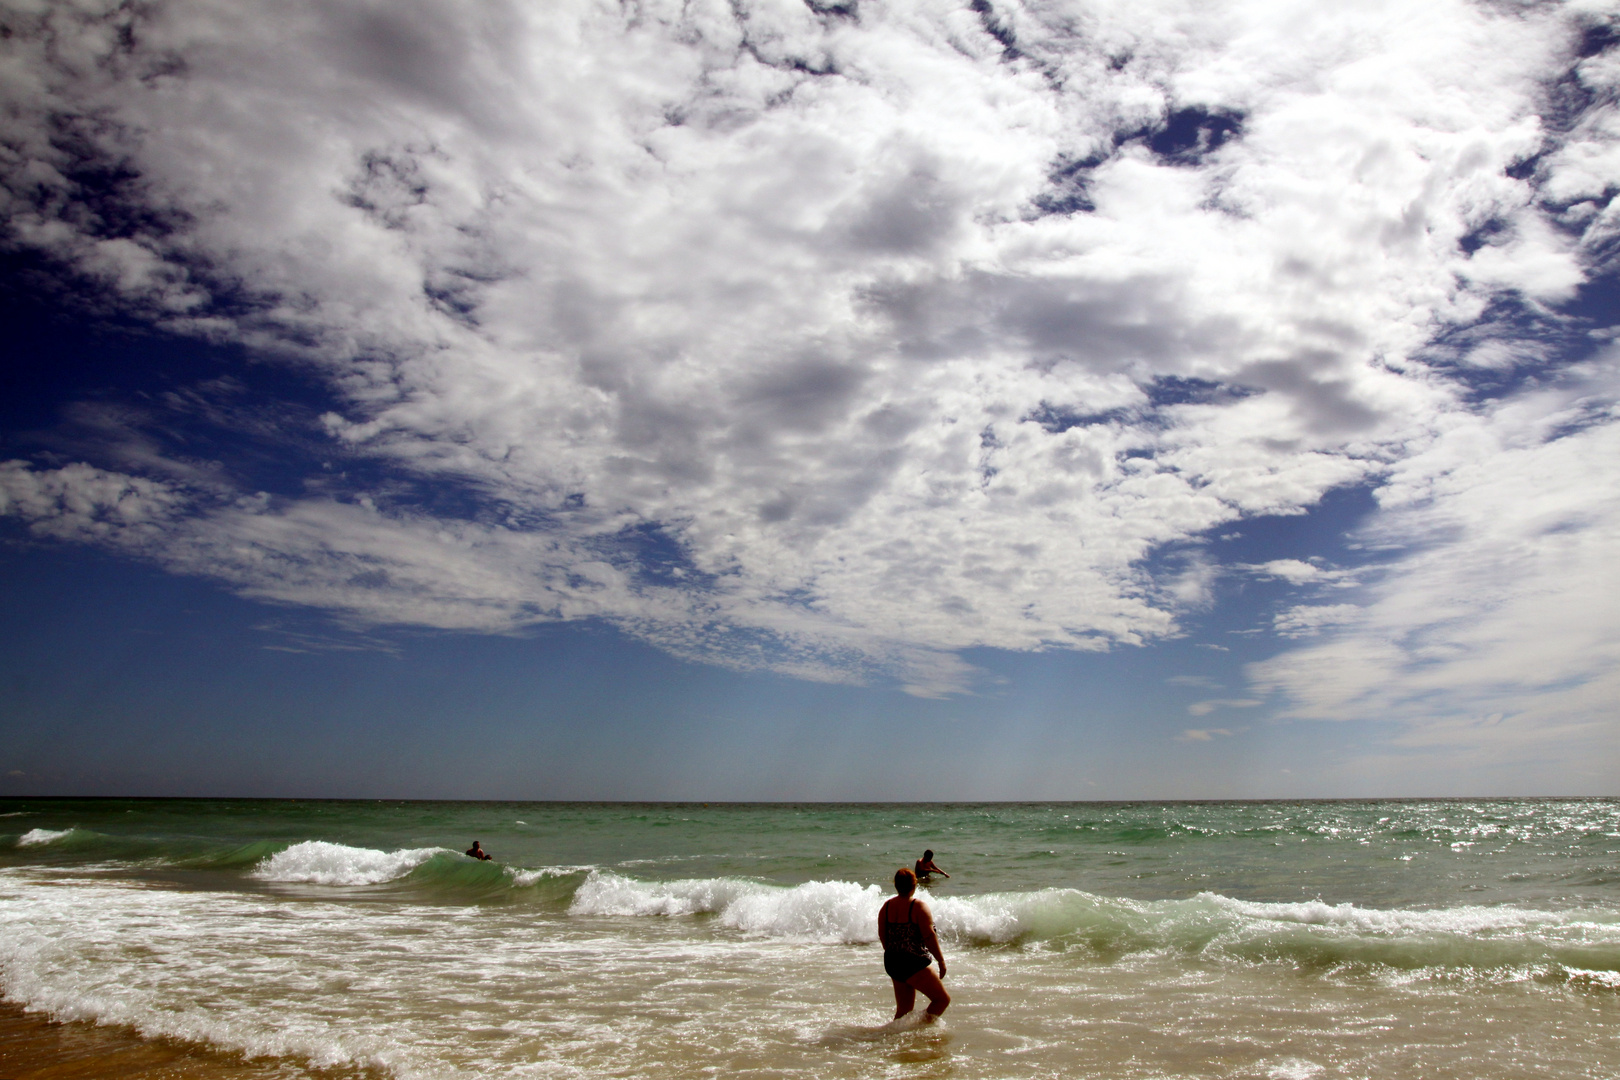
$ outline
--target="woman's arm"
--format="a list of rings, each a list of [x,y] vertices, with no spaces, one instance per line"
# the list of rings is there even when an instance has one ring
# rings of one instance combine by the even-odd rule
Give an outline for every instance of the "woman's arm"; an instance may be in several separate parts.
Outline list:
[[[940,978],[946,974],[946,963],[937,936],[930,911],[926,904],[919,902],[913,906],[918,909],[912,918],[921,928],[924,946],[939,962]]]
[[[878,939],[882,948],[887,950],[887,930],[885,914],[888,904],[887,900],[880,908],[877,916],[878,922]]]

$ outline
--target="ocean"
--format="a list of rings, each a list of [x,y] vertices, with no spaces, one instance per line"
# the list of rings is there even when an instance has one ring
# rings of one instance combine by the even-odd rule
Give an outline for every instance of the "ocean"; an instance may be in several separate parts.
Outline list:
[[[644,804],[0,799],[0,995],[33,1014],[205,1052],[213,1062],[258,1061],[279,1076],[435,1078],[514,1077],[1281,1078],[1606,1078],[1620,1076],[1620,799],[966,804]],[[897,869],[928,848],[951,877],[921,891],[938,923],[954,1002],[941,1025],[890,1024],[894,1003],[876,942],[876,914]],[[460,854],[477,838],[495,860],[484,864]]]

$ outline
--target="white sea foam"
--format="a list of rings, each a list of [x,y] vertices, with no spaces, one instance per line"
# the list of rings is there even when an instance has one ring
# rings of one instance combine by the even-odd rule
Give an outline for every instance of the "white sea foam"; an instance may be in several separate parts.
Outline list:
[[[166,890],[73,871],[0,868],[0,993],[58,1017],[122,1024],[140,1032],[332,1066],[371,1065],[402,1080],[682,1075],[725,1061],[743,1072],[804,1078],[838,1071],[813,1037],[773,1042],[787,986],[808,1032],[845,1031],[835,1042],[892,1035],[871,1027],[890,1006],[874,949],[841,947],[871,941],[884,889],[842,880],[784,887],[733,878],[645,883],[608,871],[553,866],[509,873],[579,883],[570,915],[523,905],[441,905],[410,897],[393,904],[330,902],[269,894]],[[1218,1013],[1234,994],[1249,1003],[1249,1023],[1272,1024],[1278,999],[1299,983],[1292,954],[1242,948],[1246,942],[1375,941],[1433,936],[1433,929],[1364,930],[1375,922],[1334,905],[1250,904],[1212,895],[1149,903],[1056,889],[1022,894],[929,897],[966,1003],[1010,1029],[1053,1075],[1112,1075],[1104,1069],[1073,1069],[1030,987],[1062,987],[1091,995],[1093,1006],[1162,993],[1167,1004],[1202,995],[1204,1010]],[[1620,987],[1620,929],[1603,910],[1565,914],[1504,909],[1502,922],[1523,921],[1519,937],[1531,944],[1511,966],[1480,967],[1472,935],[1456,930],[1436,969],[1401,971],[1399,1008],[1429,1007],[1417,984],[1439,976],[1447,988],[1428,1016],[1454,1019],[1463,984],[1526,981],[1609,997]],[[962,944],[1074,933],[1145,954],[1144,963],[1093,959],[1070,948],[965,950]],[[327,845],[339,852],[340,880],[359,881],[358,863],[404,871],[425,852],[386,852]],[[1256,1076],[1295,1080],[1321,1075],[1307,1058],[1289,1055],[1258,1064]],[[1340,1002],[1378,1017],[1394,1007],[1375,984],[1360,982]],[[643,1007],[652,992],[674,1015],[704,1017],[674,1038]],[[1591,948],[1558,961],[1548,943],[1577,931]],[[1005,1074],[968,1053],[961,1072],[969,1080]],[[1298,1027],[1275,1021],[1308,1044],[1318,1018],[1302,1008]],[[313,844],[284,867],[311,881]],[[1304,1001],[1339,993],[1329,978],[1310,983]],[[678,1041],[686,1068],[669,1068],[667,1055]],[[1284,978],[1265,968],[1278,954],[1289,962]],[[1564,1024],[1567,1007],[1554,1003],[1547,1014]],[[1188,956],[1197,956],[1198,979],[1188,983]],[[1440,918],[1444,911],[1375,914]],[[1061,1016],[1073,1001],[1050,994]]]
[[[566,877],[592,870],[591,866],[550,866],[534,869],[524,869],[512,867],[503,868],[516,887],[529,887],[543,880]]]
[[[730,903],[749,893],[770,890],[770,886],[734,879],[693,879],[665,882],[642,882],[609,872],[593,871],[575,893],[569,912],[576,915],[673,916],[722,912]]]
[[[579,915],[664,916],[714,914],[722,924],[758,936],[827,942],[866,942],[875,940],[875,914],[883,896],[877,887],[845,882],[810,882],[788,888],[729,878],[644,882],[596,870],[577,890],[569,913]]]
[[[1577,968],[1572,968],[1565,971],[1566,978],[1573,983],[1616,990],[1620,990],[1620,971],[1608,970],[1593,970]]]
[[[740,894],[719,912],[721,922],[750,934],[827,942],[868,942],[876,939],[875,920],[883,896],[877,886],[863,887],[850,882],[810,882],[786,889],[761,889]]]
[[[1606,954],[1620,949],[1620,920],[1510,907],[1458,907],[1435,910],[1382,910],[1322,902],[1260,903],[1206,893],[1191,899],[1148,902],[1101,897],[1070,888],[1027,892],[927,898],[941,939],[956,946],[1062,939],[1076,940],[1113,953],[1196,953],[1211,949],[1251,961],[1272,958],[1340,959],[1410,968],[1455,964],[1503,965],[1548,962],[1548,949],[1594,946]],[[714,916],[718,922],[753,936],[803,941],[861,943],[875,940],[877,909],[887,894],[877,886],[835,881],[785,887],[727,878],[645,882],[609,872],[592,871],[576,892],[569,913],[599,916]]]
[[[18,847],[45,845],[67,837],[74,831],[73,829],[61,830],[51,830],[36,828],[22,835],[16,842]]]
[[[825,942],[861,943],[875,941],[877,911],[888,894],[878,886],[842,881],[814,881],[786,888],[737,879],[691,879],[663,882],[644,882],[608,872],[593,872],[576,892],[570,911],[578,915],[663,916],[714,914],[721,923],[753,935]],[[1005,943],[1029,934],[1060,933],[1075,926],[1074,906],[1091,906],[1096,899],[1078,891],[1054,889],[1025,894],[991,894],[967,897],[933,898],[928,900],[941,938],[964,943]]]
[[[437,854],[450,853],[448,849],[436,847],[385,851],[320,841],[306,841],[294,845],[265,859],[255,867],[250,876],[261,880],[277,882],[352,886],[378,884],[404,876]]]
[[[1461,934],[1478,934],[1566,924],[1569,920],[1563,913],[1507,907],[1463,906],[1432,910],[1372,909],[1345,903],[1335,905],[1320,901],[1285,903],[1244,901],[1205,892],[1198,899],[1246,919],[1342,928],[1366,933],[1395,934],[1406,932]]]
[[[1026,936],[1041,938],[1058,936],[1070,932],[1094,915],[1099,901],[1089,894],[1072,889],[1046,889],[1025,893],[988,894],[979,896],[938,898],[930,901],[937,929],[941,936],[954,941],[970,943],[1007,943]]]
[[[1319,899],[1295,904],[1262,904],[1205,892],[1196,898],[1247,920],[1343,929],[1382,936],[1399,936],[1403,934],[1454,934],[1458,936],[1485,936],[1491,934],[1545,933],[1559,929],[1586,926],[1613,931],[1618,928],[1610,923],[1586,923],[1570,913],[1515,907],[1482,907],[1478,905],[1421,910],[1369,908],[1348,904],[1326,904]]]
[[[146,1036],[180,1039],[260,1055],[303,1058],[320,1067],[362,1062],[404,1076],[402,1043],[340,1017],[300,1009],[296,987],[308,979],[299,975],[319,962],[298,947],[309,926],[278,926],[276,902],[255,900],[81,883],[77,888],[30,889],[23,904],[0,902],[0,986],[5,998],[56,1018],[126,1026]],[[253,921],[255,938],[277,939],[267,954],[245,947],[238,932],[244,919]],[[234,1008],[220,1009],[200,999],[233,1001]]]

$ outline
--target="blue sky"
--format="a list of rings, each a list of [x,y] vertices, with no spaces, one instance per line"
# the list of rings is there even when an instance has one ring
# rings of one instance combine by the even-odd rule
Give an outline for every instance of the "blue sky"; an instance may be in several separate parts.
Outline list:
[[[586,798],[1120,798],[1620,793],[1620,421],[1612,196],[1620,187],[1620,49],[1604,6],[1084,3],[664,4],[406,2],[294,4],[273,21],[216,0],[167,0],[144,7],[44,4],[6,17],[1,291],[8,356],[0,402],[0,792]]]

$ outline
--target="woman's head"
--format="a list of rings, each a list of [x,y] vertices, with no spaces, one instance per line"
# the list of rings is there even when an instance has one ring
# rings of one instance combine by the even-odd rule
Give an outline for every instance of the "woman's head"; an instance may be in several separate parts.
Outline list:
[[[901,896],[909,896],[914,892],[917,884],[917,878],[911,869],[901,867],[895,874],[894,881],[897,894]]]

